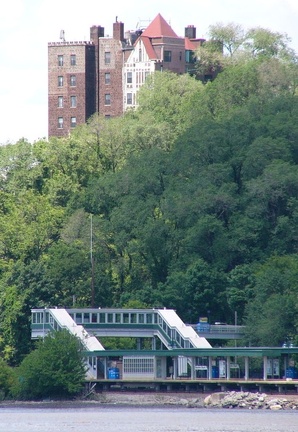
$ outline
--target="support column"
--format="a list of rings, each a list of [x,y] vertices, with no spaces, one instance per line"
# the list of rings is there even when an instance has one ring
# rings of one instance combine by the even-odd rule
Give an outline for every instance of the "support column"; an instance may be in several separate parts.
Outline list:
[[[208,358],[208,379],[211,380],[212,378],[212,358],[210,355]]]
[[[178,371],[178,359],[177,357],[173,357],[173,379],[177,379]]]
[[[287,357],[285,354],[284,359],[284,376],[286,379],[286,373],[288,365]],[[298,392],[298,389],[297,390]]]
[[[108,378],[107,369],[108,369],[107,366],[107,357],[105,357],[104,360],[104,378],[106,379]]]
[[[191,357],[191,379],[194,380],[195,378],[195,357]]]
[[[249,379],[249,357],[245,357],[245,372],[244,379],[247,380]]]
[[[263,380],[267,380],[267,356],[264,356],[263,359]]]
[[[137,338],[137,350],[139,350],[140,352],[141,348],[141,338]]]
[[[151,342],[152,348],[152,350],[156,350],[156,341],[154,335],[152,338],[152,344]]]
[[[229,380],[230,380],[230,356],[227,356],[226,365],[226,379]]]

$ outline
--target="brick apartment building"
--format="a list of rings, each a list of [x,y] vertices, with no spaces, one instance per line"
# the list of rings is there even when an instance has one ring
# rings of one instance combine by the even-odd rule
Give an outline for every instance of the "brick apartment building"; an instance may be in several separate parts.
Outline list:
[[[142,30],[124,32],[124,23],[116,21],[113,25],[113,37],[105,37],[103,26],[91,26],[90,31],[90,41],[78,41],[68,42],[64,40],[62,33],[60,42],[49,42],[48,47],[48,129],[49,137],[54,136],[60,137],[67,136],[76,125],[85,123],[90,116],[97,112],[107,118],[121,115],[126,109],[137,105],[137,91],[144,83],[148,75],[156,71],[169,70],[179,74],[187,73],[193,70],[193,59],[196,48],[201,45],[204,39],[196,39],[196,28],[192,26],[185,27],[185,37],[179,37],[159,13],[146,29]]]

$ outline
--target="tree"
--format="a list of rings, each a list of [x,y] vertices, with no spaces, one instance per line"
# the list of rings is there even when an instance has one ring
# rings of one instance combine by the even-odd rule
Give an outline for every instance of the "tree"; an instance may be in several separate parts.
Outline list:
[[[257,59],[262,62],[274,59],[278,60],[289,65],[293,65],[297,64],[297,55],[293,49],[289,47],[290,38],[285,34],[283,34],[259,27],[251,28],[246,31],[241,25],[233,23],[226,24],[220,23],[210,26],[208,34],[209,39],[202,44],[196,51],[196,59],[197,57],[196,67],[199,75],[212,74],[215,78],[218,73],[228,68],[240,63],[245,63],[251,59]],[[270,74],[270,70],[267,65],[266,71]]]
[[[172,132],[172,137],[176,137],[191,124],[193,103],[194,95],[197,99],[203,90],[202,84],[193,77],[187,74],[179,75],[165,71],[163,72],[156,72],[147,78],[145,83],[138,92],[138,99],[139,107],[137,112],[148,114],[158,123],[166,124],[170,125]]]
[[[298,320],[297,295],[298,290],[298,254],[271,257],[263,264],[258,266],[253,273],[254,281],[251,285],[251,293],[250,300],[246,305],[245,312],[246,336],[251,344],[257,346],[281,346],[284,341],[291,340],[297,343],[296,339]]]
[[[37,348],[26,357],[21,364],[18,370],[18,384],[15,389],[16,396],[22,399],[36,399],[48,397],[71,397],[76,395],[82,390],[86,372],[80,341],[66,330],[62,330],[49,334],[42,340],[38,342]]]
[[[1,357],[0,360],[0,400],[2,400],[9,396],[14,385],[14,381],[15,377],[14,370],[6,364],[6,363]]]
[[[40,191],[42,184],[42,170],[38,160],[35,156],[34,151],[34,146],[27,141],[22,139],[15,144],[9,144],[4,146],[0,146],[0,186],[1,190],[12,192],[16,197],[21,191],[33,189]]]
[[[283,34],[259,27],[255,27],[248,30],[245,36],[244,49],[251,55],[255,57],[263,57],[272,58],[272,57],[290,60],[295,56],[294,51],[288,47],[288,43],[290,42],[290,38],[285,34]]]
[[[155,302],[159,301],[158,305],[169,307],[176,309],[179,316],[187,322],[196,322],[200,316],[205,316],[210,315],[214,321],[222,321],[229,318],[230,311],[227,307],[226,299],[224,295],[226,282],[226,278],[224,274],[200,258],[198,258],[191,263],[186,269],[181,269],[173,270],[169,276],[166,283],[159,286],[159,290],[155,295]]]
[[[248,264],[244,264],[235,267],[228,275],[227,280],[228,283],[226,293],[227,297],[227,301],[229,305],[231,310],[237,312],[238,318],[238,324],[242,323],[245,308],[248,303],[253,296],[254,266]]]
[[[233,57],[234,55],[244,42],[245,38],[245,32],[242,26],[238,24],[232,23],[225,25],[222,23],[217,23],[217,24],[209,26],[209,35],[211,40],[221,43],[224,52],[226,51],[230,57]]]

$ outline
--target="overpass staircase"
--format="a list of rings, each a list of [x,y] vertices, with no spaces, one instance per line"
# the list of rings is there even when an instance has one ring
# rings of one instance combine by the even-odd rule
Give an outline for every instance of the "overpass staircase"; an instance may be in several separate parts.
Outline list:
[[[49,331],[65,328],[80,339],[87,351],[99,351],[104,349],[97,337],[113,336],[120,337],[153,338],[157,337],[163,344],[165,348],[170,350],[176,348],[211,348],[209,342],[198,334],[191,325],[184,324],[174,310],[170,309],[65,309],[51,308],[49,309],[32,309],[32,338],[44,337]]]

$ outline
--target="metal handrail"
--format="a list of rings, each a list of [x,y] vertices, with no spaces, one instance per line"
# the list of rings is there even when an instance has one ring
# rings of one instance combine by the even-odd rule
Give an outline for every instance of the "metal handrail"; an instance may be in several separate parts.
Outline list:
[[[245,326],[233,325],[207,325],[206,327],[206,323],[200,330],[198,324],[197,324],[193,326],[198,333],[221,333],[225,334],[228,333],[239,334],[243,334],[245,331]]]

